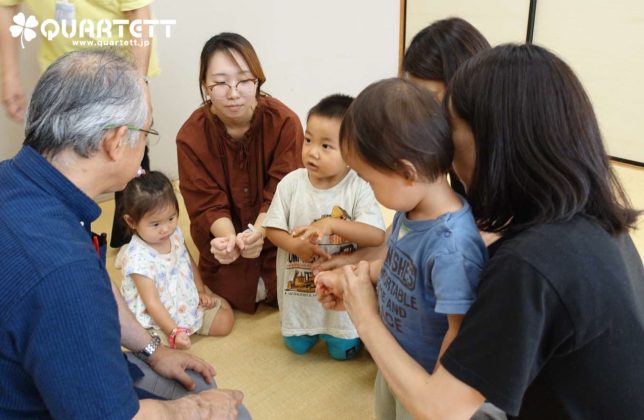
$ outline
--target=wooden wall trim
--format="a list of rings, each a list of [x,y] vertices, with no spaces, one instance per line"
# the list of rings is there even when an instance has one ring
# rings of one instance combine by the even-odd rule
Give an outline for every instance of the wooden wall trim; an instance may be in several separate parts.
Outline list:
[[[406,16],[407,0],[400,0],[400,21],[399,44],[399,51],[398,64],[399,74],[401,74],[402,65],[402,61],[404,56],[406,40]]]

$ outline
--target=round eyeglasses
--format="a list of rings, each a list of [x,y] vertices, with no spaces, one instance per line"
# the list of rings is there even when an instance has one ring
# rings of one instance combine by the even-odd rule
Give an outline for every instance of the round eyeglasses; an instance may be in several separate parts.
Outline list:
[[[239,80],[236,84],[232,85],[226,82],[217,82],[213,84],[207,86],[207,88],[210,92],[214,98],[221,99],[226,97],[230,92],[233,88],[242,96],[249,96],[254,95],[256,86],[258,79],[247,79],[243,80]]]

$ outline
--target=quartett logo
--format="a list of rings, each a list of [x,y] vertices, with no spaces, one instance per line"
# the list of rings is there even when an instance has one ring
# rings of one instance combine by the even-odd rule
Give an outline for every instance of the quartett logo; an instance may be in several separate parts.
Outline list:
[[[38,27],[38,20],[33,16],[29,16],[26,20],[24,14],[21,12],[16,15],[13,18],[15,25],[11,25],[9,29],[11,34],[14,38],[20,37],[21,45],[24,50],[24,40],[25,38],[28,42],[32,40],[36,37],[36,32],[32,29]]]
[[[86,38],[88,41],[73,41],[81,43],[78,45],[93,45],[100,46],[129,44],[146,46],[144,42],[137,43],[145,34],[147,39],[155,37],[155,27],[159,25],[164,28],[164,33],[167,38],[171,37],[171,27],[177,23],[175,19],[138,19],[131,21],[124,19],[101,19],[96,22],[89,19],[75,20],[64,20],[46,19],[40,25],[35,16],[25,17],[24,13],[20,12],[13,17],[14,25],[10,25],[10,33],[15,38],[21,37],[21,48],[25,49],[24,40],[29,41],[33,40],[37,34],[36,30],[39,26],[40,33],[47,39],[51,40],[58,36],[62,36],[66,38]],[[125,29],[126,27],[131,39],[126,40]],[[100,41],[104,38],[111,41]],[[115,28],[116,36],[112,33]]]

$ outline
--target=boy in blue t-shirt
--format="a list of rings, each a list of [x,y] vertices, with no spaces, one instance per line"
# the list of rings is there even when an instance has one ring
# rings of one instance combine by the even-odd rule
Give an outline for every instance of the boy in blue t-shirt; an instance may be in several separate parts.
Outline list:
[[[467,202],[450,187],[446,177],[452,162],[453,150],[449,124],[441,107],[429,92],[405,80],[389,79],[372,84],[360,94],[346,114],[341,131],[341,149],[347,164],[370,184],[379,203],[397,212],[388,231],[386,259],[371,262],[369,271],[373,282],[377,284],[380,315],[388,329],[408,354],[429,372],[433,372],[439,359],[456,335],[465,314],[474,301],[480,273],[487,258],[487,252]],[[376,418],[381,419],[404,419],[412,417],[395,398],[379,370],[376,380],[375,391]],[[323,296],[331,291],[338,295],[340,282],[336,272],[322,272],[316,278],[318,294]]]

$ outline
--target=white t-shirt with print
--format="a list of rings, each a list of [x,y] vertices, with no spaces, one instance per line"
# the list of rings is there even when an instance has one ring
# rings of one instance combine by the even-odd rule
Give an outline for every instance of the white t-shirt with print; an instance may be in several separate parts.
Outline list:
[[[370,186],[352,170],[334,187],[323,190],[315,188],[311,183],[306,169],[300,168],[286,175],[279,183],[263,224],[266,227],[281,229],[290,232],[296,227],[308,225],[322,217],[338,217],[371,225],[384,231],[384,223],[381,211]],[[316,299],[315,289],[310,264],[300,261],[297,256],[290,254],[282,249],[278,249],[276,265],[278,298],[280,310],[282,333],[285,336],[328,334],[340,338],[357,338],[357,333],[346,311],[326,311]],[[320,239],[319,246],[331,255],[343,252],[354,252],[356,245],[336,235]]]
[[[170,237],[171,245],[171,252],[163,254],[152,248],[137,235],[133,235],[131,240],[118,255],[116,263],[121,265],[124,278],[122,282],[121,291],[130,309],[143,327],[159,329],[159,327],[147,312],[145,306],[131,277],[132,274],[137,274],[153,279],[162,303],[178,326],[188,328],[194,333],[202,326],[203,312],[199,307],[199,296],[194,280],[190,257],[184,242],[184,238],[179,226],[176,230]]]

